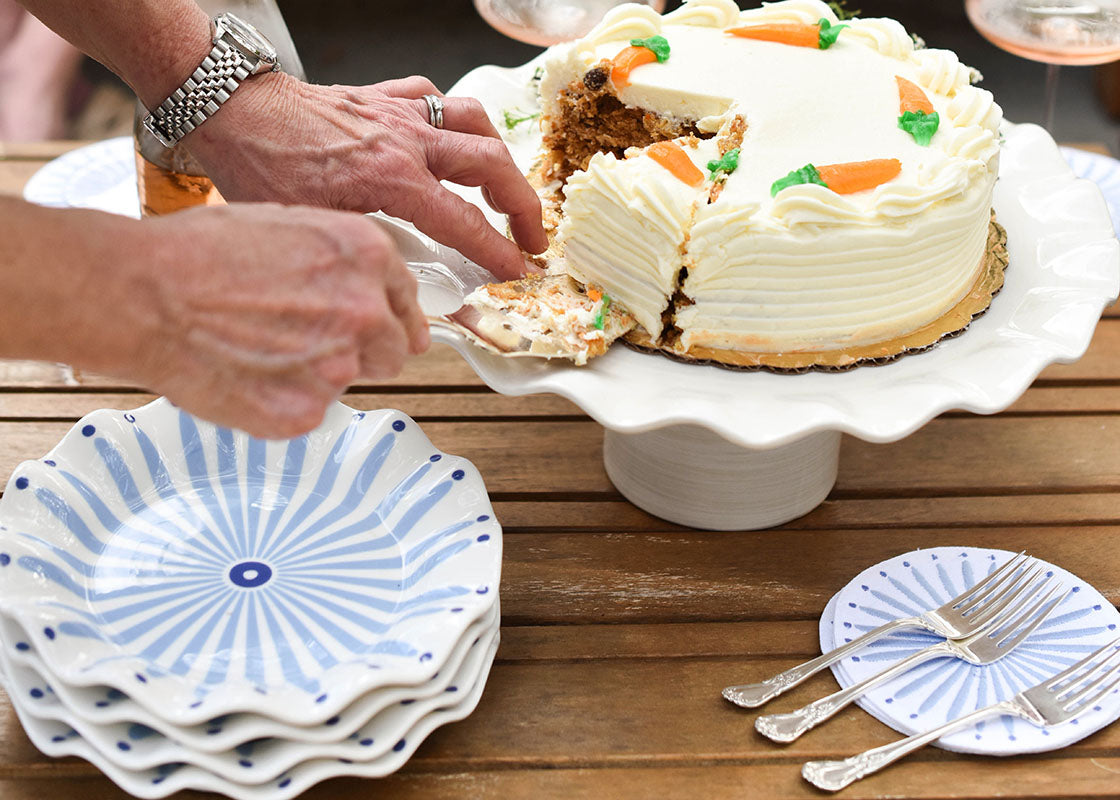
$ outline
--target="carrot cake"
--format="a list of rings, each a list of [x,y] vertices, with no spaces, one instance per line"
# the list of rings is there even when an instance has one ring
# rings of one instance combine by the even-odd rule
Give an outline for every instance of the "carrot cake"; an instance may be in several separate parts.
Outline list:
[[[899,22],[889,19],[839,19],[830,6],[816,0],[785,0],[742,11],[733,0],[691,0],[664,16],[641,4],[616,7],[587,37],[551,50],[540,83],[544,151],[536,177],[562,198],[557,236],[567,274],[611,297],[634,317],[644,340],[684,355],[715,352],[824,353],[898,339],[941,318],[969,295],[984,273],[1002,113],[990,93],[971,84],[974,73],[950,51],[919,47]]]

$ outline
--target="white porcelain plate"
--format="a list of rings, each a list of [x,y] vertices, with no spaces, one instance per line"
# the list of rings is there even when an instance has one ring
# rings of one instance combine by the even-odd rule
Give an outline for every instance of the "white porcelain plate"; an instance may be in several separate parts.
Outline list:
[[[222,761],[247,743],[266,739],[281,740],[306,746],[337,746],[341,741],[359,739],[365,753],[375,743],[355,734],[390,705],[433,697],[444,691],[479,637],[499,624],[500,610],[496,603],[483,617],[469,627],[442,668],[428,682],[413,686],[384,686],[361,696],[339,713],[317,726],[299,726],[251,713],[226,714],[195,726],[177,726],[148,711],[119,690],[104,686],[77,687],[58,680],[44,664],[30,643],[30,639],[16,621],[0,616],[0,636],[4,644],[0,651],[13,667],[32,670],[48,682],[66,714],[66,720],[102,751],[117,749],[159,763],[176,760],[167,757],[163,747],[169,740],[198,754],[221,754]],[[285,748],[272,748],[267,751],[271,761],[286,754]],[[258,757],[251,766],[259,768],[264,762]],[[246,767],[238,757],[237,762],[242,772]],[[86,734],[94,729],[97,735]]]
[[[101,756],[126,771],[141,772],[176,763],[197,767],[231,782],[248,785],[275,783],[302,762],[320,758],[345,759],[358,763],[371,762],[388,754],[423,717],[468,694],[478,681],[489,652],[498,635],[497,619],[491,619],[483,629],[476,630],[466,642],[466,659],[454,669],[447,669],[435,692],[420,691],[423,696],[413,696],[406,690],[396,689],[393,701],[349,736],[337,742],[319,744],[271,738],[251,740],[222,753],[201,753],[139,724],[93,725],[74,717],[55,690],[56,683],[30,667],[18,665],[2,651],[0,657],[13,701],[32,717],[67,724]]]
[[[71,685],[112,687],[176,726],[198,724],[223,714],[248,711],[296,725],[320,725],[361,696],[381,686],[422,684],[440,669],[469,625],[492,608],[497,596],[501,553],[500,532],[479,473],[467,460],[439,452],[410,418],[398,411],[359,412],[335,403],[318,429],[288,442],[265,441],[199,421],[162,399],[131,412],[101,410],[84,417],[45,458],[17,466],[0,501],[0,612],[19,621],[50,672]]]
[[[858,704],[884,723],[907,735],[928,730],[973,710],[1004,700],[1073,664],[1116,637],[1120,629],[1120,613],[1091,585],[1055,565],[1046,567],[1070,592],[1051,616],[1017,648],[992,665],[976,666],[954,658],[939,658],[915,668],[865,695]],[[895,618],[920,614],[957,596],[1015,554],[1004,551],[963,547],[940,547],[903,554],[866,569],[837,594],[821,618],[821,647],[833,648]],[[1014,717],[994,718],[940,739],[936,744],[948,750],[988,755],[1008,755],[1053,750],[1070,745],[1120,718],[1119,690],[1072,721],[1046,730]],[[833,665],[833,672],[842,688],[856,683],[942,638],[921,630],[894,634]]]
[[[104,757],[81,738],[75,730],[64,723],[36,718],[25,710],[20,702],[13,705],[28,736],[39,749],[51,756],[77,756],[91,762],[128,793],[141,798],[161,798],[185,789],[217,792],[239,800],[287,800],[302,793],[315,784],[338,776],[383,777],[399,769],[433,730],[445,724],[463,719],[471,713],[478,704],[498,646],[496,638],[484,656],[480,674],[474,684],[460,696],[449,695],[446,704],[424,716],[394,744],[388,753],[374,760],[361,763],[342,758],[315,759],[303,762],[270,782],[258,785],[248,785],[226,780],[199,768],[179,763],[141,771],[126,770]]]
[[[995,203],[998,220],[1008,231],[1011,260],[1006,285],[987,313],[972,324],[970,331],[923,354],[910,356],[881,367],[866,367],[839,374],[784,375],[734,372],[712,367],[683,364],[618,347],[583,368],[529,359],[501,359],[453,337],[446,338],[490,386],[503,393],[517,395],[549,392],[569,398],[608,429],[630,434],[675,424],[698,424],[746,447],[767,448],[789,443],[818,430],[840,430],[871,441],[893,441],[907,435],[944,410],[961,409],[991,414],[1012,404],[1047,364],[1077,360],[1087,347],[1100,313],[1120,292],[1120,250],[1105,203],[1094,183],[1076,178],[1047,132],[1035,125],[1006,126]],[[503,109],[532,109],[531,79],[540,59],[518,68],[481,67],[465,75],[449,93],[478,97],[500,124]],[[528,169],[537,152],[538,129],[532,124],[520,126],[508,139],[518,165]],[[462,190],[462,195],[478,205],[501,230],[506,222],[489,209],[478,190]]]
[[[140,205],[137,192],[135,156],[131,137],[116,137],[72,150],[46,164],[29,179],[24,188],[23,195],[26,200],[43,206],[88,208],[106,211],[136,218],[140,217]]]

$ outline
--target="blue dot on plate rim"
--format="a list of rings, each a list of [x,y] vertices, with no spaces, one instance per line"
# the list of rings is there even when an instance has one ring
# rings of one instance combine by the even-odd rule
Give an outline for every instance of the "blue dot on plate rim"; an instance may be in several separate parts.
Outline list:
[[[96,427],[92,424],[88,424],[83,426],[81,430],[82,435],[88,438],[93,436],[96,431]]]
[[[462,480],[465,476],[465,471],[461,470],[455,470],[452,474],[452,478],[457,481]]]
[[[392,423],[392,427],[395,431],[400,432],[404,430],[406,426],[405,422],[401,420],[397,420]]]
[[[29,479],[25,476],[19,476],[15,482],[15,486],[18,490],[22,490],[26,489],[29,485]]]

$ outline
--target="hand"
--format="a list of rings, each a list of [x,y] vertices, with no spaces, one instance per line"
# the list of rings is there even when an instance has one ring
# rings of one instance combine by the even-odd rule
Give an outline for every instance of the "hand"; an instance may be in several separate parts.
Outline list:
[[[380,211],[409,221],[432,238],[454,248],[504,279],[515,278],[527,271],[520,248],[492,227],[479,209],[440,185],[441,180],[482,188],[489,205],[508,216],[513,238],[526,250],[539,254],[549,245],[541,221],[541,204],[477,100],[445,97],[444,130],[430,126],[424,94],[440,94],[427,78],[415,77],[362,87],[320,86],[302,83],[279,72],[248,81],[215,117],[188,138],[188,143],[227,200],[274,200],[366,212]]]
[[[160,249],[147,260],[154,264],[147,277],[157,308],[158,330],[139,359],[137,378],[191,413],[263,437],[292,437],[317,427],[328,407],[358,376],[381,380],[399,373],[407,354],[423,352],[429,343],[426,321],[417,303],[417,285],[385,233],[360,215],[308,208],[267,205],[238,205],[190,210],[143,223]]]

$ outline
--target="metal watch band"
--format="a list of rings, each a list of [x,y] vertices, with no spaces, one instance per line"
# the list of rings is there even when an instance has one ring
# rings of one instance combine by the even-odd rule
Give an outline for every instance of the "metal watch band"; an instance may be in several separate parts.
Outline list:
[[[190,77],[143,120],[143,125],[166,147],[172,146],[214,114],[230,95],[253,71],[255,64],[239,49],[220,39]]]

